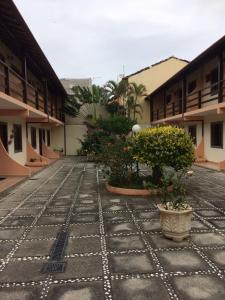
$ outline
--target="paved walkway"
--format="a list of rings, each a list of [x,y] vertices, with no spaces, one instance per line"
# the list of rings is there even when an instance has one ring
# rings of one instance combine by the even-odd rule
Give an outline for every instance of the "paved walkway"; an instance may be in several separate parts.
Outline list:
[[[7,196],[0,200],[0,299],[9,300],[51,299],[58,300],[150,300],[182,299],[187,300],[199,299],[214,300],[225,299],[225,174],[196,167],[190,186],[190,196],[195,209],[191,239],[178,244],[166,239],[161,236],[158,213],[154,206],[153,199],[133,197],[122,197],[107,193],[104,188],[103,180],[92,164],[73,158],[64,158],[16,188]]]

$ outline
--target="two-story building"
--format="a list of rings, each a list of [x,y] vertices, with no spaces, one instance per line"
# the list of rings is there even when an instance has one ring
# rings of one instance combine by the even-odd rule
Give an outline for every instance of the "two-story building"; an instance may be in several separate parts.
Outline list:
[[[225,35],[223,37],[207,49],[163,84],[150,94],[147,98],[150,102],[151,125],[164,124],[172,124],[184,127],[191,135],[196,145],[196,156],[198,162],[208,162],[208,165],[220,169],[225,169],[225,85],[224,81],[225,63]]]
[[[0,175],[4,176],[9,175],[30,175],[31,171],[30,167],[44,165],[49,163],[50,159],[58,158],[60,154],[52,150],[64,148],[64,116],[63,112],[64,108],[64,103],[67,95],[61,83],[41,49],[12,0],[0,1],[0,139]]]
[[[166,81],[181,69],[188,64],[188,61],[178,58],[174,56],[171,56],[152,65],[137,71],[124,77],[123,80],[127,80],[128,83],[136,83],[137,85],[142,84],[146,87],[146,94],[150,94],[152,92]],[[149,102],[145,100],[145,96],[137,98],[138,102],[142,109],[142,114],[137,116],[137,122],[142,125],[148,125],[150,121],[150,113]]]

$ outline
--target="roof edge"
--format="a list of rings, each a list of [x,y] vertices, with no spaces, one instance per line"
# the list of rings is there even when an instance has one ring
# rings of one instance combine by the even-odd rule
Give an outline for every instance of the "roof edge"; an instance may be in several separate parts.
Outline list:
[[[210,52],[214,50],[214,49],[218,47],[218,48],[222,46],[223,43],[225,43],[225,35],[222,36],[222,37],[212,44],[202,52],[194,58],[194,59],[190,61],[190,63],[185,66],[171,77],[165,82],[149,94],[149,95],[144,99],[149,100],[150,97],[159,91],[164,87],[165,87],[171,82],[180,76],[181,76],[187,71],[204,58],[205,56],[210,55]]]
[[[128,78],[140,73],[149,69],[158,65],[167,61],[171,59],[174,59],[188,63],[189,63],[189,61],[184,59],[181,59],[173,55],[167,58],[157,62],[147,67],[141,69],[124,77],[122,78],[124,79],[128,79]]]
[[[47,65],[47,66],[52,74],[54,78],[57,83],[58,87],[60,88],[62,93],[66,96],[67,94],[62,84],[61,83],[59,78],[51,65],[43,51],[40,46],[33,34],[29,27],[24,18],[17,7],[13,0],[10,1],[15,11],[18,16],[18,17],[23,24],[24,27],[27,32],[30,36],[33,41],[33,42],[36,46],[41,55],[45,61]]]

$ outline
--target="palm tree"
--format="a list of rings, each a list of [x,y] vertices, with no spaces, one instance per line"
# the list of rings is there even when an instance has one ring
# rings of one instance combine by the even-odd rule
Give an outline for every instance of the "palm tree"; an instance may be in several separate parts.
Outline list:
[[[104,95],[104,91],[102,87],[95,85],[93,85],[90,87],[73,86],[72,90],[74,94],[70,96],[65,106],[65,112],[70,115],[74,117],[80,116],[81,117],[85,119],[92,119],[95,121],[97,118],[97,114],[96,105],[101,104],[103,103]]]
[[[116,81],[111,80],[107,82],[104,87],[107,93],[110,100],[116,100],[122,97],[124,97],[127,91],[127,81],[123,80],[117,83]]]
[[[139,114],[141,117],[142,109],[141,105],[136,103],[135,100],[135,98],[133,94],[128,94],[126,100],[125,108],[126,108],[127,117],[133,120],[135,120],[136,114]],[[133,117],[132,115],[133,112]]]
[[[111,80],[106,83],[104,87],[105,93],[105,100],[104,105],[105,103],[106,108],[111,115],[116,114],[125,114],[125,101],[127,94],[128,89],[128,85],[127,81],[123,80],[117,83],[116,81]]]
[[[65,104],[65,108],[64,109],[66,114],[73,117],[77,117],[79,113],[81,107],[81,103],[80,105],[77,101],[76,102],[73,96],[69,95],[67,99]]]
[[[130,112],[128,113],[130,114],[132,110],[133,114],[133,120],[135,120],[136,116],[136,114],[139,114],[141,116],[142,111],[142,107],[138,102],[139,99],[145,96],[147,96],[146,92],[146,87],[142,84],[138,84],[134,82],[130,83],[129,82],[129,87],[127,103],[127,108]]]
[[[124,99],[126,96],[128,88],[128,84],[127,81],[123,80],[117,83],[116,81],[110,80],[105,84],[104,89],[105,89],[108,101],[109,102],[120,101],[121,99],[124,103]]]

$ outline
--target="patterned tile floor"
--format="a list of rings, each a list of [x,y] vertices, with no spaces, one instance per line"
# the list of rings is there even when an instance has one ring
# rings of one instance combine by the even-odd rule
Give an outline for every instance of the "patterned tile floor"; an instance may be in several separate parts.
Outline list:
[[[60,300],[144,300],[151,299],[156,300],[179,299],[190,300],[199,299],[214,300],[225,299],[225,174],[197,167],[189,185],[189,195],[194,211],[191,238],[180,243],[175,243],[162,237],[159,224],[159,216],[155,206],[158,198],[129,197],[113,195],[105,191],[103,178],[93,165],[76,158],[64,158],[14,189],[10,194],[0,199],[0,299],[21,300],[49,299]]]

